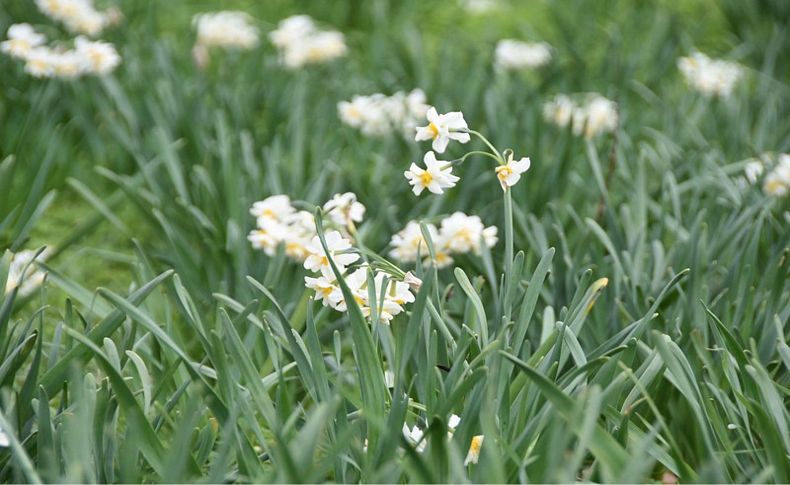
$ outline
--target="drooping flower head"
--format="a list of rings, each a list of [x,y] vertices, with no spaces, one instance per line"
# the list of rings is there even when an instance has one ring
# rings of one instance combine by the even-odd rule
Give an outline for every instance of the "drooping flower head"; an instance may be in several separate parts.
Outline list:
[[[517,161],[514,160],[512,150],[508,155],[507,163],[504,165],[499,165],[495,168],[495,172],[503,190],[503,191],[517,183],[521,179],[521,174],[527,171],[530,167],[531,163],[529,157],[524,157]]]

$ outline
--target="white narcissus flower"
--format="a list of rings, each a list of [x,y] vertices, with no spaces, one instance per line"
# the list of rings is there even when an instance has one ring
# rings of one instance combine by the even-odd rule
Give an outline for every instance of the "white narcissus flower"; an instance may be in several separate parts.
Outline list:
[[[390,244],[394,247],[389,254],[392,257],[406,263],[415,262],[419,256],[428,257],[428,249],[419,224],[415,221],[409,221],[404,229],[392,236]],[[432,241],[438,240],[438,229],[432,224],[426,224],[430,236]]]
[[[495,172],[503,190],[507,190],[508,187],[511,187],[519,181],[522,173],[526,172],[530,167],[531,163],[529,157],[524,157],[517,161],[513,161],[513,152],[509,153],[507,163],[504,165],[500,165],[495,168]]]
[[[429,125],[422,127],[418,127],[414,141],[432,140],[432,146],[435,151],[439,153],[444,153],[451,139],[463,143],[470,141],[470,135],[461,130],[468,130],[468,126],[461,112],[451,112],[444,114],[438,114],[435,108],[431,106],[425,114]]]
[[[478,462],[481,449],[484,439],[484,435],[477,435],[472,438],[468,452],[466,457],[464,461],[464,466],[471,464],[477,464]]]
[[[53,74],[57,77],[63,79],[73,79],[78,77],[84,72],[86,65],[85,60],[80,54],[73,50],[69,50],[55,54],[52,58]]]
[[[93,74],[104,75],[113,71],[120,63],[121,59],[113,44],[100,41],[92,41],[84,37],[80,36],[75,39],[75,45],[76,53],[82,58],[85,71]]]
[[[575,107],[570,98],[564,95],[558,95],[552,100],[544,104],[543,109],[543,116],[545,120],[554,124],[560,127],[567,127],[571,121]]]
[[[94,36],[98,34],[115,19],[108,14],[96,10],[92,0],[36,0],[35,2],[40,11],[52,19],[63,23],[67,29],[73,32]]]
[[[255,249],[262,249],[267,255],[271,256],[275,255],[277,246],[283,241],[287,234],[288,229],[284,224],[272,219],[259,219],[257,229],[252,230],[248,236],[248,240]]]
[[[761,159],[753,159],[747,163],[744,168],[744,173],[747,181],[751,184],[756,183],[760,176],[764,173],[765,166]]]
[[[269,37],[272,42],[279,50],[282,64],[291,69],[296,69],[308,64],[327,62],[343,56],[347,53],[347,47],[343,33],[329,30],[325,31],[318,30],[310,17],[305,15],[288,17],[278,24],[278,28],[270,33]]]
[[[541,67],[549,62],[552,56],[551,51],[551,47],[546,42],[536,43],[529,43],[511,39],[503,39],[497,45],[495,51],[495,64],[497,68],[507,70],[517,70]]]
[[[282,221],[293,214],[296,210],[291,206],[290,199],[287,195],[273,195],[261,201],[254,202],[249,214],[254,216],[258,219],[265,219],[277,221]]]
[[[244,49],[251,49],[257,46],[259,41],[257,29],[250,22],[250,18],[246,13],[238,11],[218,11],[220,12],[205,13],[194,16],[193,23],[197,30],[197,38],[196,45],[207,47],[214,47]]]
[[[423,437],[423,431],[415,424],[411,430],[404,422],[402,430],[404,436],[411,445],[416,446],[416,452],[422,453],[426,447],[426,441],[422,439]]]
[[[790,154],[780,154],[778,158],[776,166],[765,177],[763,185],[763,190],[767,195],[779,197],[790,194]]]
[[[379,93],[364,96],[360,95],[355,96],[349,101],[341,101],[338,105],[338,113],[342,122],[360,130],[365,136],[374,137],[388,135],[394,132],[399,132],[411,136],[420,120],[424,118],[429,107],[425,104],[426,98],[425,93],[418,88],[409,93],[397,92],[390,96]]]
[[[37,33],[32,26],[26,23],[12,24],[7,31],[8,40],[4,41],[0,44],[0,51],[7,54],[12,57],[20,59],[25,59],[33,49],[42,45],[46,42],[46,37],[42,34]]]
[[[324,204],[323,209],[333,222],[343,227],[347,227],[354,222],[358,223],[363,221],[364,214],[366,209],[364,205],[358,202],[356,194],[349,192],[341,194],[335,194],[332,199]]]
[[[678,67],[688,84],[694,89],[707,96],[729,97],[737,83],[742,76],[742,68],[737,64],[721,60],[713,59],[699,52],[695,52],[687,57],[678,58]]]
[[[324,306],[329,306],[336,309],[343,299],[341,289],[336,283],[336,281],[332,281],[322,276],[317,277],[319,278],[307,277],[304,278],[306,287],[315,291],[314,299],[317,300],[322,301]]]
[[[10,441],[8,437],[5,433],[4,431],[0,430],[0,448],[10,447]]]
[[[47,47],[36,47],[29,52],[25,58],[25,72],[34,77],[40,78],[53,76],[55,72],[56,56],[55,52],[51,49]]]
[[[438,247],[450,254],[460,254],[470,252],[480,253],[481,247],[481,241],[488,247],[494,246],[497,241],[497,230],[496,226],[485,228],[481,220],[478,216],[469,216],[461,212],[457,212],[442,220],[440,230]]]
[[[420,168],[416,163],[412,163],[409,170],[404,172],[404,176],[409,180],[409,184],[413,186],[413,191],[415,195],[420,195],[425,188],[435,194],[443,194],[445,188],[453,188],[459,179],[459,177],[452,175],[452,167],[450,163],[446,161],[437,160],[435,155],[431,150],[424,155],[425,169]]]
[[[308,247],[309,255],[305,260],[304,265],[305,269],[315,272],[319,272],[325,277],[330,280],[334,280],[335,276],[330,264],[329,258],[332,258],[341,274],[347,266],[355,262],[359,259],[359,254],[346,252],[351,249],[351,244],[349,240],[345,238],[337,231],[330,231],[326,234],[325,239],[329,253],[327,254],[321,244],[319,237],[315,236]]]

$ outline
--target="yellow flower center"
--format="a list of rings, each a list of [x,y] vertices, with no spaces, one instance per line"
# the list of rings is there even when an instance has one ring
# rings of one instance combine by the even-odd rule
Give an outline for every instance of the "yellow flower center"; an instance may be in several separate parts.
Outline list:
[[[420,182],[423,186],[427,186],[428,185],[433,181],[433,177],[428,171],[424,171],[419,177]]]
[[[764,188],[765,192],[769,194],[769,195],[773,195],[780,191],[784,186],[784,184],[777,180],[771,180],[766,182]]]
[[[513,173],[513,169],[508,166],[503,166],[499,165],[501,166],[496,167],[495,171],[499,180],[502,181],[506,180],[508,176],[509,176]]]
[[[432,122],[430,122],[427,128],[429,132],[430,132],[433,139],[436,139],[439,135],[439,128]]]
[[[480,451],[483,441],[483,435],[479,435],[472,438],[469,451],[475,455],[479,455]]]
[[[320,264],[323,266],[327,266],[329,265],[329,261],[327,257],[325,256],[321,256],[320,259]]]
[[[323,296],[326,297],[327,297],[332,293],[333,289],[332,287],[322,287],[324,288],[320,288],[320,290]]]

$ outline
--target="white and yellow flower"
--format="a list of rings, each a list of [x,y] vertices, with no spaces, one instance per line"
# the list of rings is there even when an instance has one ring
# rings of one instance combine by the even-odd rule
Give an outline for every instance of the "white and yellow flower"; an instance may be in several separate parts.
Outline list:
[[[780,154],[774,167],[766,176],[763,183],[763,191],[768,195],[778,197],[785,196],[790,193],[790,154]]]
[[[328,201],[324,204],[323,209],[333,222],[344,228],[349,226],[354,223],[362,222],[366,209],[364,205],[358,202],[356,194],[349,192],[341,194],[336,194]]]
[[[229,49],[251,49],[257,46],[259,41],[258,31],[247,14],[240,11],[219,11],[200,14],[194,17],[193,24],[197,30],[197,36],[196,45],[207,47],[217,47]]]
[[[273,44],[279,49],[281,62],[289,69],[295,69],[310,64],[327,62],[343,56],[347,53],[347,47],[343,33],[329,30],[324,31],[317,29],[312,19],[304,14],[284,19],[278,24],[278,28],[270,33],[269,37]]]
[[[468,452],[466,457],[464,461],[464,466],[471,464],[478,464],[480,452],[483,444],[484,439],[484,435],[477,435],[472,438]]]
[[[439,242],[438,247],[450,254],[461,254],[469,252],[479,253],[483,244],[488,247],[492,247],[497,243],[497,226],[485,227],[479,216],[469,216],[461,212],[457,212],[442,220],[439,232]]]
[[[543,109],[543,116],[545,120],[560,127],[565,127],[569,125],[572,119],[575,106],[571,99],[567,96],[563,95],[559,95],[550,101],[544,104]]]
[[[527,171],[530,167],[531,163],[529,157],[524,157],[517,161],[513,160],[513,154],[511,151],[508,155],[508,159],[506,165],[499,165],[495,168],[495,172],[503,190],[503,191],[515,185],[521,179],[521,174]]]
[[[439,153],[444,153],[450,141],[453,140],[463,143],[469,142],[471,138],[469,134],[464,131],[469,129],[464,118],[462,112],[451,112],[439,115],[434,107],[427,109],[426,117],[429,124],[423,127],[418,127],[416,132],[415,141],[432,140],[432,146],[435,151]]]
[[[7,40],[0,43],[0,51],[12,57],[20,59],[25,59],[34,48],[44,45],[46,41],[46,37],[42,34],[36,32],[31,25],[24,23],[10,25],[7,34]]]
[[[94,6],[92,0],[36,0],[36,4],[41,12],[51,18],[64,24],[68,30],[77,33],[93,36],[98,34],[113,21],[113,17],[107,13],[98,11]]]
[[[511,39],[505,39],[498,42],[495,51],[495,66],[500,69],[507,70],[517,70],[537,68],[547,64],[551,59],[552,55],[550,45],[544,42],[536,43],[529,43]]]
[[[409,221],[404,229],[393,235],[389,244],[394,248],[389,252],[390,256],[402,262],[408,263],[417,261],[418,256],[428,257],[428,249],[427,244],[423,236],[419,223],[415,221]],[[438,240],[438,229],[432,224],[426,224],[430,236],[432,241]]]
[[[742,76],[743,70],[738,64],[716,59],[712,59],[700,52],[695,52],[687,57],[678,58],[678,67],[688,84],[694,89],[707,96],[714,96],[729,97]]]
[[[46,273],[38,268],[35,262],[44,262],[51,252],[48,247],[36,257],[36,251],[30,250],[26,250],[20,251],[14,254],[11,260],[5,284],[4,293],[7,294],[18,288],[19,295],[23,297],[32,294],[44,281],[46,277]]]
[[[121,58],[112,43],[97,41],[92,41],[79,35],[75,40],[75,47],[77,55],[81,58],[84,71],[91,74],[102,75],[110,73],[120,64]]]
[[[454,187],[460,178],[456,176],[452,175],[452,165],[447,161],[437,160],[434,152],[428,151],[424,157],[425,169],[419,167],[416,163],[412,163],[409,170],[404,172],[404,175],[409,182],[415,195],[420,195],[425,188],[435,194],[444,194],[444,189]]]
[[[338,231],[328,231],[325,236],[328,252],[325,252],[318,236],[315,236],[307,248],[309,254],[304,262],[304,268],[314,272],[319,272],[325,277],[330,280],[336,279],[331,267],[329,259],[332,259],[340,272],[344,272],[347,266],[355,262],[360,258],[358,253],[349,252],[352,247],[350,241],[342,236]]]
[[[297,211],[291,206],[290,198],[286,195],[273,195],[261,201],[254,202],[249,214],[254,216],[259,220],[263,220],[284,221]]]

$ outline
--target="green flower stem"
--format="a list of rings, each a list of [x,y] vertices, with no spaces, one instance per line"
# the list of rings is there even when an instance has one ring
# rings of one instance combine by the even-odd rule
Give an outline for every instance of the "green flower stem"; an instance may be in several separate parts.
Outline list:
[[[512,268],[514,245],[513,222],[512,197],[510,188],[508,187],[504,192],[505,228],[505,245],[504,268],[506,278],[510,278]]]
[[[499,152],[491,143],[487,138],[480,133],[474,130],[466,130],[467,133],[472,134],[476,136],[485,143],[490,150],[495,155],[498,162],[503,165],[506,163],[503,158]]]

